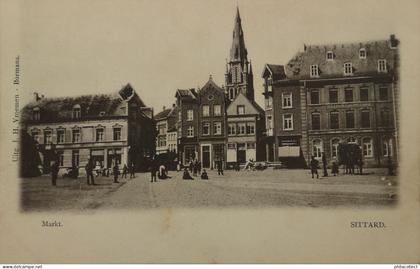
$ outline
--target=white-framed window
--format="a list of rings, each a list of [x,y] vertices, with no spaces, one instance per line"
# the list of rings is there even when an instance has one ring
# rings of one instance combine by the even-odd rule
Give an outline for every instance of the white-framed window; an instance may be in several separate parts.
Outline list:
[[[254,122],[251,122],[247,123],[246,127],[247,129],[247,134],[255,134],[255,124]]]
[[[208,122],[203,122],[202,125],[202,135],[210,135],[210,123]]]
[[[373,145],[372,138],[363,138],[362,142],[363,150],[363,156],[366,157],[373,157]]]
[[[367,54],[366,56],[366,50],[365,48],[361,48],[360,50],[359,48],[359,59],[366,59]]]
[[[346,62],[348,63],[344,63],[343,70],[344,68],[344,75],[351,75],[353,74],[353,70],[352,63],[350,62]]]
[[[113,130],[113,139],[114,141],[118,141],[121,140],[121,128],[119,127],[114,127]]]
[[[236,133],[236,124],[234,123],[229,123],[228,126],[228,135],[235,135]]]
[[[163,124],[158,124],[157,129],[158,127],[158,134],[161,135],[165,135],[166,133],[166,123],[161,123]]]
[[[331,140],[331,157],[334,158],[338,157],[338,149],[340,141],[340,140],[336,138]]]
[[[80,129],[73,129],[72,132],[72,142],[75,143],[80,142],[81,139],[79,138],[81,138]]]
[[[221,105],[215,105],[213,106],[214,112],[214,116],[221,116]]]
[[[316,158],[321,158],[322,156],[323,148],[322,141],[320,139],[316,139],[312,141],[312,155]]]
[[[44,130],[44,144],[51,144],[52,142],[52,131],[50,130]]]
[[[33,107],[33,120],[35,121],[39,121],[40,119],[40,109],[39,107],[35,107],[34,109]]]
[[[383,139],[383,156],[385,157],[392,156],[393,154],[393,146],[392,139],[388,138],[390,139]]]
[[[214,129],[213,131],[214,135],[221,135],[222,133],[222,123],[220,122],[214,122]]]
[[[245,106],[243,105],[238,105],[237,108],[237,114],[240,115],[245,114]]]
[[[246,124],[244,123],[238,123],[237,128],[237,134],[240,135],[246,134]]]
[[[272,129],[273,127],[273,123],[272,116],[267,116],[266,119],[266,125],[267,129]]]
[[[378,72],[382,73],[386,73],[387,71],[387,66],[386,61],[385,59],[381,59],[379,60],[378,61]]]
[[[63,129],[58,129],[57,132],[57,143],[64,143],[65,141],[65,130]]]
[[[77,104],[78,105],[74,105],[73,109],[73,113],[72,114],[73,118],[77,119],[81,117],[81,106]]]
[[[194,114],[192,109],[188,109],[187,112],[187,121],[193,121]]]
[[[268,109],[272,108],[272,104],[273,98],[270,96],[269,96],[265,98],[265,105],[266,109]]]
[[[310,77],[317,78],[315,77],[319,77],[319,72],[318,65],[311,65],[310,68]]]
[[[327,61],[331,61],[334,60],[334,53],[331,51],[327,51],[326,55],[326,59]]]
[[[202,108],[202,113],[203,117],[207,117],[210,116],[210,109],[209,105],[203,105]]]
[[[293,114],[283,114],[283,130],[293,130]]]
[[[194,137],[194,127],[193,126],[189,126],[187,129],[187,137]]]
[[[99,142],[104,141],[104,128],[100,127],[102,128],[96,128],[96,142]]]
[[[292,93],[282,93],[282,107],[285,108],[292,108]]]

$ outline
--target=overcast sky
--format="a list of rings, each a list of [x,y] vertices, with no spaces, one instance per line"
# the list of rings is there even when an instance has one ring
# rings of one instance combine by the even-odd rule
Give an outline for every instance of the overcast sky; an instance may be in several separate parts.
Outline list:
[[[385,39],[394,32],[399,37],[394,18],[405,15],[398,1],[270,1],[266,0],[252,1],[228,1],[224,0],[200,1],[181,0],[175,1],[134,1],[129,0],[101,1],[26,1],[21,14],[22,43],[21,56],[23,88],[21,95],[24,103],[28,102],[35,90],[48,97],[86,94],[105,93],[116,90],[130,82],[146,104],[155,108],[155,113],[174,102],[175,89],[203,86],[211,74],[218,85],[224,84],[225,59],[228,58],[236,9],[239,6],[249,59],[252,61],[257,102],[262,103],[262,84],[261,73],[265,63],[284,64],[305,44],[316,44]]]

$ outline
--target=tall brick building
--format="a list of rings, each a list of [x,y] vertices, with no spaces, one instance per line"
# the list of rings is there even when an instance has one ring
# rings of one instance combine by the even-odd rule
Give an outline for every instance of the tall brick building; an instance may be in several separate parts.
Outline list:
[[[390,39],[358,43],[305,46],[303,51],[299,52],[285,65],[266,65],[263,71],[267,134],[267,159],[272,160],[283,160],[292,165],[306,165],[312,155],[319,159],[324,151],[329,161],[337,157],[339,143],[355,143],[361,147],[364,163],[369,166],[384,166],[390,156],[396,163],[398,156],[398,109],[399,97],[398,71],[399,67],[398,42],[392,34]]]

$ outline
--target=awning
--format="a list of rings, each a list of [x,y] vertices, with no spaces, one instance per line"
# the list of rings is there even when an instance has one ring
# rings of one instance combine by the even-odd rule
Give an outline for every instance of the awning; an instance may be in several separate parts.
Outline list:
[[[281,146],[280,148],[279,146],[278,156],[281,157],[299,157],[300,155],[300,146]]]

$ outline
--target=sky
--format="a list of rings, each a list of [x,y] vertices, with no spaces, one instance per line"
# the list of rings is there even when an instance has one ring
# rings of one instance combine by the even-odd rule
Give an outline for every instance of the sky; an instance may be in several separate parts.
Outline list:
[[[248,55],[253,65],[256,101],[263,105],[261,74],[265,63],[284,64],[306,45],[387,39],[391,33],[399,37],[394,17],[404,16],[405,9],[396,1],[304,1],[280,0],[276,1],[262,0],[256,1],[240,0],[236,1],[222,0],[203,1],[181,0],[176,1],[164,0],[147,1],[123,0],[54,1],[45,0],[41,1],[26,1],[21,10],[21,63],[23,88],[20,99],[25,103],[32,100],[35,91],[43,94],[47,97],[68,96],[87,94],[108,93],[119,89],[129,82],[145,103],[154,108],[156,113],[173,104],[176,89],[201,87],[206,83],[210,74],[219,86],[224,85],[225,59],[229,57],[236,7],[239,7]]]

